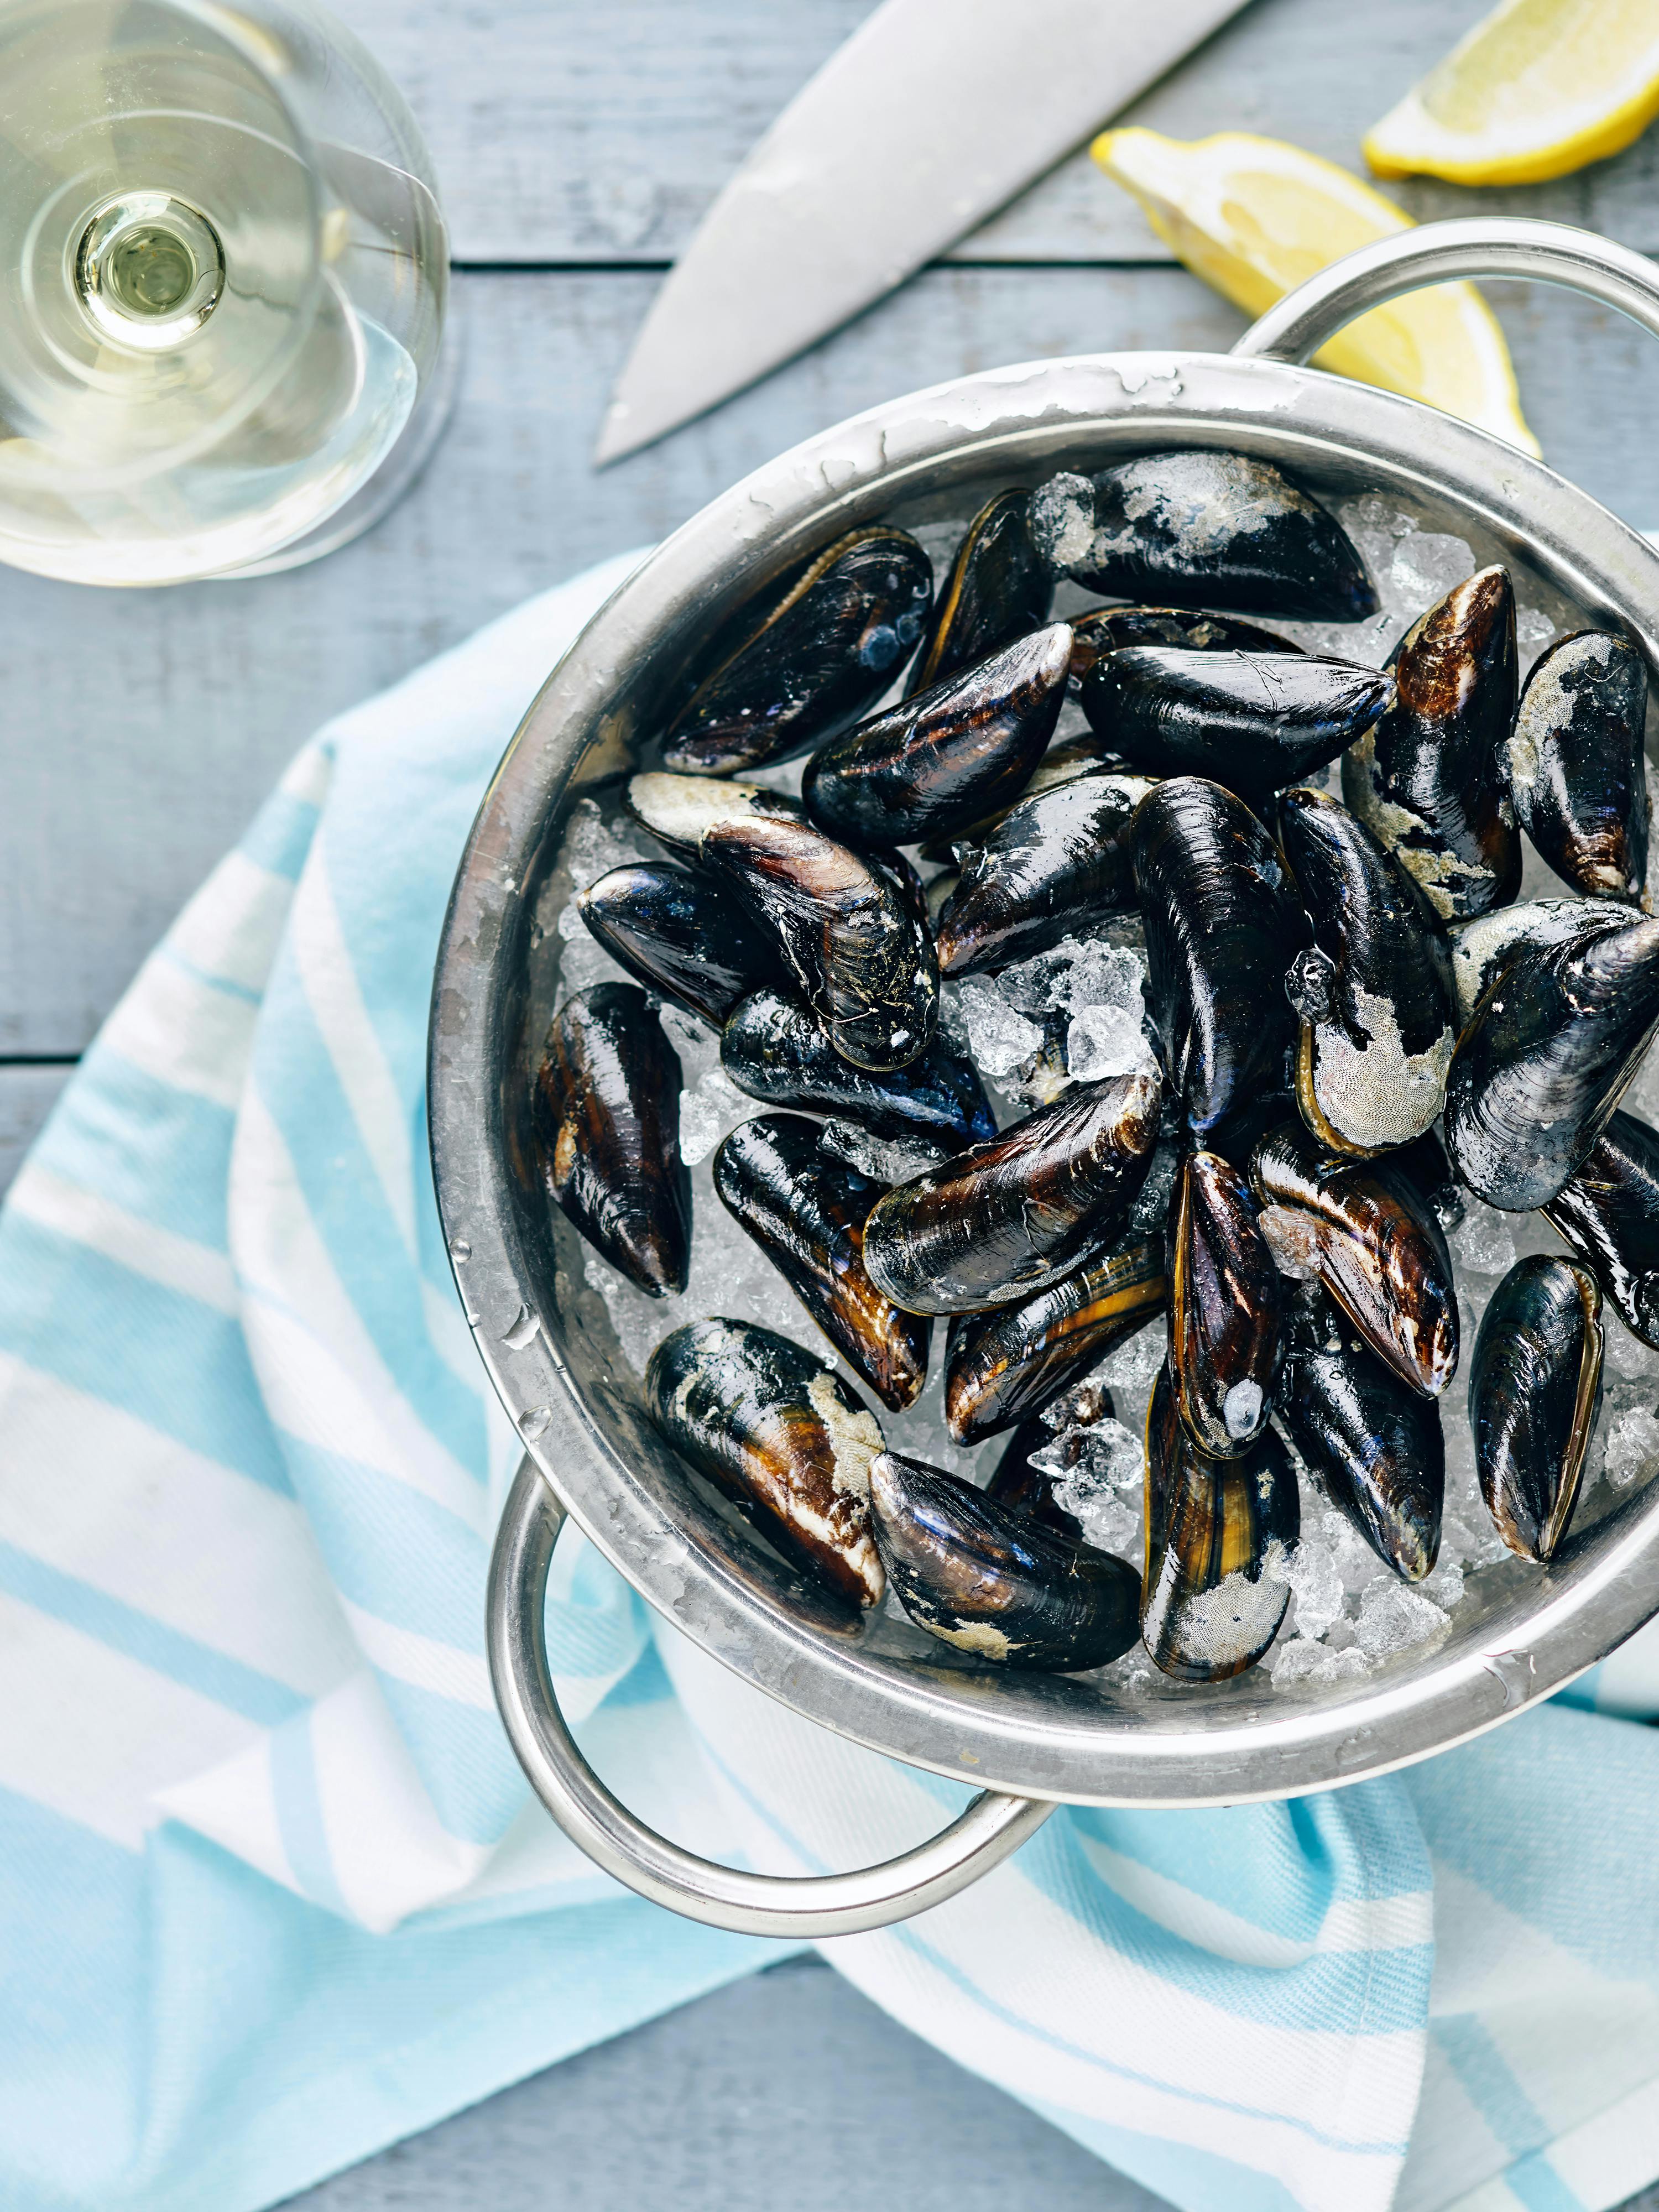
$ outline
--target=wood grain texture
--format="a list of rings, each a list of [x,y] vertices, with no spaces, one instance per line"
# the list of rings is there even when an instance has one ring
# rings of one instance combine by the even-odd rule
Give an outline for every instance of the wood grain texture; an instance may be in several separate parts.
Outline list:
[[[404,86],[431,143],[459,259],[495,263],[664,263],[677,255],[720,187],[782,107],[869,10],[860,0],[635,0],[605,9],[584,0],[341,0],[340,11]],[[1485,12],[1488,0],[1254,0],[1237,18],[1121,118],[1186,138],[1235,128],[1286,137],[1358,170],[1362,135]],[[1133,204],[1079,153],[957,249],[952,258],[981,261],[1164,261],[1169,258]],[[1481,209],[1583,222],[1650,252],[1659,246],[1659,133],[1616,159],[1552,185],[1474,194],[1421,180],[1389,188],[1419,217]]]

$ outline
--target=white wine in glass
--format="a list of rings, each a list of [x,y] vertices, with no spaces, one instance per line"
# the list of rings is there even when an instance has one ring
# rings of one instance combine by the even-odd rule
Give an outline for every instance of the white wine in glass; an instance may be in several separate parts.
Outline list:
[[[0,0],[0,561],[45,574],[100,585],[153,584],[289,565],[343,540],[382,509],[440,401],[448,245],[424,146],[399,94],[349,33],[306,0]]]

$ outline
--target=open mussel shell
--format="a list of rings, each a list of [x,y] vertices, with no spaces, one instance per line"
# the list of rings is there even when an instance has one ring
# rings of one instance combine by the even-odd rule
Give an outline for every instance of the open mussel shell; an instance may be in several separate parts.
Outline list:
[[[1137,1631],[1141,1584],[1134,1569],[1119,1558],[1066,1538],[955,1476],[890,1452],[883,1452],[870,1466],[872,1514],[883,1560],[906,1614],[928,1633],[975,1656],[1022,1670],[1082,1672],[1107,1664],[1131,1647]]]
[[[560,1008],[550,1026],[533,1085],[532,1117],[541,1173],[550,1195],[586,1240],[636,1286],[653,1297],[684,1291],[688,1277],[690,1226],[690,1178],[679,1156],[678,1115],[682,1079],[679,1061],[645,992],[633,984],[603,982],[574,995]]]
[[[994,1134],[995,1120],[972,1060],[937,1033],[924,1052],[901,1069],[877,1073],[855,1066],[840,1054],[825,1030],[805,1007],[779,992],[763,989],[738,1005],[722,1031],[721,1061],[724,1071],[744,1093],[768,1103],[848,1116],[882,1137],[920,1136],[951,1148]]]
[[[1162,1311],[1168,1296],[1162,1237],[1132,1237],[1021,1304],[958,1316],[951,1321],[945,1352],[945,1412],[951,1435],[958,1444],[971,1445],[1042,1410],[1088,1369]]]
[[[1300,1504],[1296,1474],[1283,1443],[1270,1428],[1244,1460],[1212,1461],[1196,1450],[1180,1419],[1167,1361],[1151,1397],[1146,1424],[1146,1548],[1141,1631],[1147,1652],[1162,1671],[1179,1680],[1211,1682],[1230,1679],[1255,1663],[1271,1645],[1289,1607],[1290,1586],[1274,1573],[1276,1547],[1287,1552],[1300,1536]]]
[[[1054,569],[1106,596],[1310,620],[1359,620],[1375,611],[1378,601],[1358,552],[1340,524],[1271,463],[1245,454],[1194,449],[1142,454],[1091,477],[1060,474],[1032,493],[1030,524],[1034,542]]]
[[[1073,637],[1070,674],[1079,683],[1103,655],[1121,648],[1143,646],[1165,646],[1209,653],[1299,653],[1303,649],[1289,640],[1244,621],[1206,612],[1173,607],[1123,606],[1097,609],[1071,618]]]
[[[828,833],[861,847],[889,847],[952,835],[1018,796],[1048,745],[1064,702],[1071,641],[1069,627],[1060,623],[1020,637],[982,661],[945,678],[915,696],[864,721],[819,748],[808,765],[802,790],[807,817]]]
[[[959,878],[939,919],[936,948],[941,975],[954,976],[993,970],[1044,951],[1110,914],[1133,908],[1136,901],[1130,835],[1136,809],[1153,785],[1145,777],[1095,773],[1022,800],[977,844],[963,847]]]
[[[1385,1564],[1407,1582],[1419,1581],[1433,1570],[1439,1551],[1445,1480],[1444,1443],[1439,1411],[1364,1346],[1335,1304],[1317,1285],[1309,1285],[1298,1297],[1291,1324],[1277,1414],[1306,1467]]]
[[[969,524],[935,599],[933,616],[906,685],[908,698],[982,660],[1013,640],[1046,623],[1053,596],[1054,577],[1031,543],[1028,517],[1030,494],[1010,489],[994,495]]]
[[[1603,1340],[1599,1288],[1588,1268],[1553,1256],[1533,1255],[1519,1260],[1499,1283],[1482,1317],[1471,1359],[1468,1405],[1480,1489],[1498,1529],[1510,1550],[1540,1563],[1553,1559],[1566,1531],[1577,1500],[1601,1395]]]
[[[1648,678],[1642,654],[1627,639],[1606,632],[1586,629],[1558,641],[1538,659],[1528,679],[1504,754],[1516,817],[1547,866],[1584,894],[1642,904],[1647,879],[1649,807],[1644,742]]]
[[[1450,1259],[1438,1221],[1419,1188],[1382,1161],[1358,1162],[1322,1149],[1298,1122],[1285,1123],[1261,1139],[1250,1158],[1251,1183],[1262,1208],[1259,1226],[1282,1271],[1304,1279],[1317,1279],[1346,1313],[1358,1334],[1411,1387],[1425,1397],[1438,1397],[1455,1373],[1459,1347],[1458,1312]]]
[[[1500,968],[1459,1040],[1448,1077],[1443,1127],[1448,1151],[1462,1182],[1496,1207],[1522,1212],[1548,1204],[1583,1164],[1659,1026],[1659,920],[1632,919],[1626,928],[1520,954]]]
[[[693,1468],[756,1516],[757,1524],[782,1553],[801,1563],[830,1589],[860,1607],[873,1607],[884,1595],[884,1577],[869,1522],[869,1465],[884,1443],[876,1419],[820,1356],[759,1325],[713,1316],[672,1331],[651,1353],[643,1382],[647,1407],[654,1425]]]
[[[1099,738],[1150,775],[1207,776],[1259,806],[1276,791],[1335,759],[1384,710],[1395,694],[1393,678],[1371,667],[1313,655],[1200,650],[1149,644],[1123,647],[1100,658],[1082,681],[1079,703]]]
[[[716,823],[760,817],[801,819],[799,800],[749,781],[653,771],[634,775],[626,786],[623,802],[627,812],[675,859],[694,863],[698,861],[702,835]]]
[[[1315,944],[1294,961],[1286,981],[1291,1000],[1301,1019],[1297,1093],[1303,1115],[1321,1140],[1340,1151],[1368,1155],[1412,1142],[1431,1127],[1440,1112],[1455,1037],[1444,957],[1412,890],[1390,854],[1358,817],[1322,791],[1298,788],[1283,793],[1279,808],[1279,842],[1312,925]]]
[[[1393,706],[1343,757],[1343,799],[1400,860],[1439,920],[1450,922],[1513,901],[1520,883],[1522,854],[1498,754],[1515,717],[1517,673],[1514,594],[1507,570],[1493,565],[1461,582],[1407,631],[1393,664],[1397,689]]]
[[[1141,803],[1131,830],[1134,875],[1146,929],[1148,966],[1147,999],[1166,1073],[1195,1135],[1203,1138],[1255,1091],[1275,1087],[1280,1058],[1292,1034],[1291,1013],[1281,981],[1302,943],[1304,924],[1288,889],[1277,848],[1244,802],[1211,781],[1183,775],[1158,783]]]
[[[1593,1273],[1605,1297],[1632,1333],[1651,1348],[1659,1349],[1659,1133],[1632,1115],[1615,1111],[1577,1172],[1542,1211],[1574,1253]]]
[[[842,1056],[859,1066],[883,1072],[907,1066],[923,1052],[934,1033],[939,1012],[938,970],[926,923],[924,902],[886,867],[873,865],[804,822],[758,817],[717,823],[703,834],[700,854],[777,943],[803,994]]]
[[[1238,1459],[1254,1449],[1268,1422],[1279,1371],[1284,1279],[1257,1226],[1257,1209],[1246,1179],[1216,1153],[1199,1151],[1186,1157],[1177,1182],[1170,1238],[1170,1358],[1178,1413],[1193,1443],[1210,1459]]]
[[[887,1194],[870,1214],[865,1230],[865,1266],[878,1288],[907,1310],[925,1314],[965,1313],[1011,1303],[1071,1273],[1121,1235],[1158,1138],[1159,1085],[1155,1076],[1136,1073],[1073,1085],[1015,1125]]]
[[[1618,902],[1604,900],[1552,898],[1519,902],[1452,926],[1448,931],[1456,1022],[1460,1036],[1487,988],[1504,967],[1525,952],[1580,942],[1628,927],[1632,917]]]
[[[820,1124],[797,1115],[780,1115],[753,1118],[729,1133],[714,1154],[714,1188],[736,1221],[769,1257],[831,1343],[886,1406],[897,1412],[915,1402],[925,1382],[931,1324],[896,1307],[874,1288],[861,1257],[864,1220],[886,1188],[827,1149]]]
[[[875,703],[923,632],[932,599],[932,566],[921,546],[905,532],[882,524],[855,531],[823,550],[798,574],[762,593],[720,630],[691,672],[692,690],[667,729],[663,757],[669,769],[708,775],[727,775],[799,753],[855,721]]]
[[[758,987],[784,981],[783,963],[774,942],[755,927],[730,896],[710,876],[663,861],[619,867],[601,877],[579,896],[578,908],[586,927],[614,958],[644,984],[676,1000],[718,1029],[739,1002]]]

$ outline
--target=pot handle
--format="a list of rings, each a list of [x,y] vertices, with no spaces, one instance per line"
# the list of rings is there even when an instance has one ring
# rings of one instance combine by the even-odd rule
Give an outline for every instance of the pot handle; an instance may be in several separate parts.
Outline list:
[[[1407,292],[1450,280],[1511,276],[1551,283],[1589,295],[1618,309],[1653,334],[1659,337],[1659,264],[1596,234],[1571,226],[1532,219],[1486,217],[1449,220],[1427,224],[1373,242],[1333,263],[1278,301],[1248,330],[1231,349],[1236,356],[1304,364],[1325,342],[1359,314]]]
[[[594,1863],[639,1894],[692,1919],[735,1932],[799,1939],[852,1934],[887,1925],[945,1900],[996,1866],[1036,1831],[1056,1808],[1049,1802],[982,1791],[942,1833],[894,1859],[856,1871],[821,1876],[775,1877],[726,1868],[690,1853],[657,1834],[629,1812],[586,1765],[557,1706],[547,1662],[544,1626],[545,1588],[555,1545],[567,1511],[527,1454],[512,1486],[491,1558],[486,1638],[495,1697],[513,1747],[536,1793],[559,1826]]]

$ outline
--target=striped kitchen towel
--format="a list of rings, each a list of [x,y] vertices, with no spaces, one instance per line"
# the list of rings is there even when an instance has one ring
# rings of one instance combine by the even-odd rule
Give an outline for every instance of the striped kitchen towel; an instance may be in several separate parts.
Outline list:
[[[453,1293],[427,1166],[422,1091],[427,985],[450,879],[485,781],[542,675],[629,565],[621,561],[540,599],[321,734],[153,955],[65,1092],[0,1218],[0,2203],[10,2212],[246,2212],[573,2051],[777,1956],[778,1947],[698,1929],[630,1897],[580,1859],[528,1799],[492,1711],[481,1636],[487,1545],[515,1455]],[[1607,2207],[1659,2172],[1659,1641],[1643,1637],[1565,1698],[1463,1750],[1400,1776],[1296,1803],[1190,1814],[1063,1811],[988,1881],[908,1926],[825,1946],[834,1964],[893,2014],[1180,2206],[1206,2212],[1490,2212]],[[654,1619],[589,1547],[568,1536],[556,1560],[548,1625],[555,1671],[591,1757],[628,1802],[696,1849],[783,1872],[884,1857],[935,1828],[963,1793],[830,1737],[757,1698]]]

